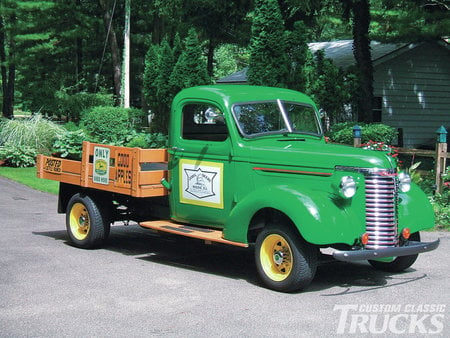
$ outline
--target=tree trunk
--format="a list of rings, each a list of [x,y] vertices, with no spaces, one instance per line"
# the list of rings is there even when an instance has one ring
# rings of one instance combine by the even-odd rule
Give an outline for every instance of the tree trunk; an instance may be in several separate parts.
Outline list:
[[[368,36],[370,20],[370,5],[368,0],[358,0],[353,3],[352,9],[354,22],[353,25],[353,51],[358,71],[359,92],[357,96],[358,117],[358,121],[369,123],[373,121],[372,105],[373,93],[373,69],[371,57],[370,40]]]
[[[212,78],[214,74],[214,53],[216,45],[216,44],[211,38],[208,45],[207,64],[207,69],[208,75]]]
[[[2,17],[0,17],[0,53],[1,67],[2,89],[3,94],[2,107],[2,112],[4,117],[10,119],[14,117],[14,106],[15,72],[15,63],[6,61],[6,43],[7,37],[5,31],[4,23]],[[9,57],[10,61],[14,59],[14,40],[9,41]],[[10,20],[15,21],[14,16]],[[9,66],[6,65],[9,63]]]
[[[123,74],[122,88],[123,94],[122,92],[123,108],[130,108],[130,93],[131,95],[130,88],[130,25],[131,9],[131,5],[130,0],[125,0],[125,17],[124,40],[123,63],[123,67],[122,76]]]
[[[81,88],[80,81],[83,77],[83,40],[81,37],[77,37],[76,40],[76,67],[75,72],[77,87],[78,91],[80,91],[84,88]],[[81,9],[81,0],[75,0],[76,7],[77,11]],[[80,21],[77,17],[76,19],[76,24],[79,28],[80,27],[82,23]]]
[[[116,105],[120,103],[121,93],[121,68],[120,51],[118,45],[117,38],[114,27],[112,23],[112,15],[109,9],[108,2],[107,0],[99,0],[99,3],[104,13],[103,18],[105,29],[108,34],[109,30],[109,41],[112,59],[113,73],[113,79],[114,93],[116,101]]]

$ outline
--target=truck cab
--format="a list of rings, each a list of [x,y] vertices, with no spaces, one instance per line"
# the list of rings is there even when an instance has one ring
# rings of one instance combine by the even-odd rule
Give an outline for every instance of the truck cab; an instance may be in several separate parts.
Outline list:
[[[170,197],[171,217],[174,221],[222,229],[224,238],[231,241],[256,244],[258,269],[261,275],[271,276],[265,283],[285,289],[287,271],[285,261],[290,259],[289,269],[295,269],[293,246],[302,252],[296,259],[311,267],[309,275],[313,276],[319,247],[336,247],[335,258],[342,260],[367,259],[379,269],[404,270],[417,255],[410,255],[411,251],[429,250],[431,245],[411,248],[412,240],[420,242],[418,230],[434,227],[433,211],[424,193],[403,173],[399,175],[396,160],[384,153],[325,143],[317,108],[313,101],[305,95],[291,90],[251,86],[223,85],[191,88],[183,91],[175,98],[171,116],[169,160],[171,191]],[[409,252],[404,257],[398,249],[407,243]],[[302,282],[294,282],[295,288],[310,281],[308,277]]]

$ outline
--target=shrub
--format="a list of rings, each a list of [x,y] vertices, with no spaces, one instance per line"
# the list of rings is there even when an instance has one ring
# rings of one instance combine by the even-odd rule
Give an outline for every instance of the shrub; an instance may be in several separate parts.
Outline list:
[[[6,144],[8,145],[4,146],[1,152],[1,157],[6,160],[7,165],[14,167],[30,167],[34,166],[36,162],[36,158],[37,154],[36,149],[28,146],[18,146],[10,144]]]
[[[147,139],[146,134],[142,133],[134,133],[131,137],[131,138],[125,145],[128,147],[149,148],[149,145]]]
[[[393,144],[397,137],[398,131],[394,128],[380,123],[374,124],[369,124],[353,122],[335,123],[330,129],[328,135],[332,142],[347,144],[352,145],[353,143],[353,127],[358,124],[362,129],[362,136],[361,143],[367,143],[370,141],[382,142],[386,144]]]
[[[16,147],[27,147],[32,148],[39,153],[50,154],[52,145],[57,136],[63,133],[64,129],[60,126],[44,118],[39,113],[27,119],[21,120],[6,120],[2,122],[2,127],[0,133],[0,144],[9,145]]]
[[[81,92],[73,94],[69,94],[66,88],[63,88],[55,93],[55,99],[57,107],[57,112],[59,116],[64,115],[67,117],[67,120],[71,120],[78,121],[80,118],[82,112],[90,108],[97,106],[112,106],[114,103],[113,97],[111,94],[99,93],[93,93]]]
[[[144,133],[135,133],[126,144],[127,147],[132,147],[147,148],[162,148],[167,147],[168,140],[167,136],[161,133],[152,133],[148,134]]]
[[[130,132],[131,126],[129,120],[128,110],[120,107],[112,107],[98,106],[83,112],[81,120],[81,124],[92,137],[93,141],[101,143],[120,144]]]
[[[134,108],[130,108],[128,112],[129,117],[131,125],[134,129],[139,130],[140,130],[148,125],[147,116],[147,115],[142,109]]]
[[[73,131],[67,131],[65,132],[57,138],[53,145],[53,152],[57,153],[59,157],[66,158],[76,160],[80,160],[82,152],[82,145],[83,141],[88,141],[88,138],[86,134],[82,129],[80,129]]]
[[[435,222],[438,228],[446,229],[450,228],[450,190],[446,189],[441,194],[437,194],[429,197],[435,213]]]

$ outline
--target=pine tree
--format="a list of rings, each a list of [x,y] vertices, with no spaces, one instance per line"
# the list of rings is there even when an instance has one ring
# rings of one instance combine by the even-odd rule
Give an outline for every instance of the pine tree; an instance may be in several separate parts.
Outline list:
[[[326,112],[332,123],[341,122],[344,116],[344,105],[350,100],[350,95],[347,89],[347,83],[343,73],[338,67],[334,65],[331,59],[325,58],[324,50],[320,50],[315,53],[312,67],[311,68],[309,76],[309,84],[307,88],[307,92],[314,100],[318,106]]]
[[[250,45],[250,52],[249,69],[247,74],[249,83],[256,85],[262,85],[284,87],[288,81],[289,71],[289,61],[287,55],[287,47],[283,21],[277,0],[256,0],[255,5],[255,12],[252,27],[252,35]]]
[[[157,89],[156,95],[158,104],[157,112],[155,111],[154,127],[155,131],[167,133],[168,129],[170,110],[171,102],[175,95],[174,89],[169,82],[170,77],[175,65],[173,51],[166,37],[162,42],[160,46],[158,58],[158,74],[155,82]]]
[[[158,76],[159,70],[159,45],[151,44],[146,54],[145,59],[145,66],[143,78],[143,87],[144,97],[149,108],[153,113],[157,108],[157,89],[156,80]]]
[[[303,21],[298,21],[294,24],[294,28],[292,32],[288,32],[287,38],[288,52],[290,68],[287,83],[288,88],[303,92],[306,90],[307,83],[306,76],[306,72],[305,68],[307,67],[308,60],[312,57],[307,44],[309,35],[306,27]]]
[[[184,88],[200,85],[205,85],[211,82],[207,72],[207,67],[205,57],[203,56],[201,46],[195,29],[191,28],[185,40],[185,47],[176,63],[170,78],[170,84],[174,89],[175,93]]]

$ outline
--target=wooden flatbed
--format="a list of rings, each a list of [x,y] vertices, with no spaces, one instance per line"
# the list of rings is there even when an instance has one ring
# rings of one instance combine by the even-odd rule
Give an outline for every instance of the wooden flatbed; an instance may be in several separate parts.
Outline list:
[[[167,167],[168,155],[166,149],[147,149],[113,146],[84,142],[81,161],[66,159],[58,157],[39,155],[37,159],[37,177],[43,178],[88,188],[102,190],[135,197],[148,197],[163,196],[168,194],[167,189],[161,184],[161,180],[167,178]]]

